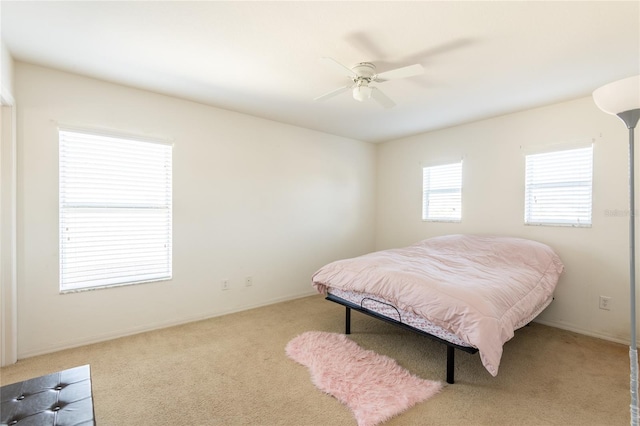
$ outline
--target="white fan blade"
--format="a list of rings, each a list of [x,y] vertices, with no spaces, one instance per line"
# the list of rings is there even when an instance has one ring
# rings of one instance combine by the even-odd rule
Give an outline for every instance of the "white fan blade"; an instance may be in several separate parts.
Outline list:
[[[385,108],[391,108],[395,106],[396,104],[387,96],[380,90],[376,87],[371,87],[372,92],[371,95],[377,102]]]
[[[349,86],[342,87],[338,89],[332,91],[318,97],[314,98],[315,101],[323,101],[331,98],[351,89],[354,85],[347,85]]]
[[[347,73],[345,74],[349,77],[357,77],[357,74],[352,70],[351,69],[332,58],[328,57],[323,57],[323,59],[327,60],[329,64],[331,64],[342,73]]]
[[[408,66],[386,71],[376,75],[375,81],[383,82],[384,81],[395,79],[405,78],[414,76],[419,75],[424,73],[424,69],[422,65],[418,64]]]

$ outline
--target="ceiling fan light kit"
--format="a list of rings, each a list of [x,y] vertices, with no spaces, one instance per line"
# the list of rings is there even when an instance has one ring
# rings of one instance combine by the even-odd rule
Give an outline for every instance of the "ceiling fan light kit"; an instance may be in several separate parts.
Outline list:
[[[372,98],[385,108],[391,108],[396,105],[392,100],[383,93],[378,87],[369,85],[372,83],[381,83],[390,80],[411,77],[424,73],[424,68],[419,64],[403,67],[377,74],[375,64],[368,62],[361,62],[350,68],[329,57],[325,57],[329,62],[342,72],[346,73],[347,77],[351,80],[352,84],[332,91],[313,99],[320,102],[331,98],[348,90],[352,89],[353,98],[358,101],[362,102],[368,99]]]
[[[372,89],[367,85],[363,84],[358,84],[353,90],[353,98],[361,102],[370,98],[371,96]]]

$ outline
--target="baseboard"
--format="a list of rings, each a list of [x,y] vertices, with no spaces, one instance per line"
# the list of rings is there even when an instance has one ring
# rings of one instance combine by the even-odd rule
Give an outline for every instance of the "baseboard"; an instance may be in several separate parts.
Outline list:
[[[59,351],[88,345],[142,333],[199,321],[249,310],[261,307],[298,299],[318,294],[315,290],[311,290],[296,294],[266,300],[259,303],[251,304],[234,309],[220,311],[213,313],[209,312],[181,318],[176,320],[153,323],[116,332],[103,334],[87,339],[70,340],[33,351],[26,351],[18,355],[18,360]]]
[[[70,340],[51,346],[34,351],[29,351],[19,354],[18,359],[23,359],[67,349],[84,346],[155,330],[171,327],[244,311],[274,304],[298,299],[318,294],[315,290],[311,290],[291,295],[271,299],[258,303],[247,305],[234,309],[226,310],[213,313],[209,312],[182,318],[176,320],[147,324],[146,325],[116,332],[95,336],[89,339]],[[629,345],[629,340],[622,339],[602,333],[587,330],[562,322],[536,319],[534,322],[544,325],[557,328],[600,339],[622,344]]]
[[[566,323],[556,321],[552,321],[536,319],[534,322],[544,325],[569,331],[584,335],[622,344],[629,345],[630,341],[627,339],[623,339],[603,333],[595,332],[590,330],[586,330]]]

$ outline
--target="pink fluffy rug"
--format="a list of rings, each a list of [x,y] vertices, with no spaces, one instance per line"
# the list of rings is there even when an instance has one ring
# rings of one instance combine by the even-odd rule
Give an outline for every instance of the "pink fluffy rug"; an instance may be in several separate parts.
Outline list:
[[[343,334],[312,331],[303,333],[290,341],[286,347],[286,355],[309,369],[313,383],[321,390],[333,396],[351,409],[357,421],[358,426],[372,426],[377,425],[397,415],[418,403],[424,401],[439,392],[443,386],[440,382],[425,380],[413,375],[396,363],[393,359],[362,348]]]

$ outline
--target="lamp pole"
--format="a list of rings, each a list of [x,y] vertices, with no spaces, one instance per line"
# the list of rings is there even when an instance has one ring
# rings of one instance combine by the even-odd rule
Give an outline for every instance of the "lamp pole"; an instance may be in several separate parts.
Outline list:
[[[636,332],[636,307],[635,222],[635,183],[634,130],[640,118],[640,75],[607,84],[593,92],[593,98],[597,106],[604,112],[618,116],[627,126],[629,133],[629,229],[630,307],[630,346],[629,350],[630,362],[630,393],[631,397],[630,412],[631,426],[638,426],[639,419],[638,402],[638,362]]]
[[[640,109],[636,109],[616,114],[627,126],[629,133],[629,192],[630,208],[629,233],[630,255],[630,332],[631,336],[629,353],[631,366],[630,386],[631,402],[630,407],[631,425],[637,426],[639,417],[638,406],[638,363],[636,333],[636,296],[635,273],[635,205],[634,136],[634,130],[640,117]]]

